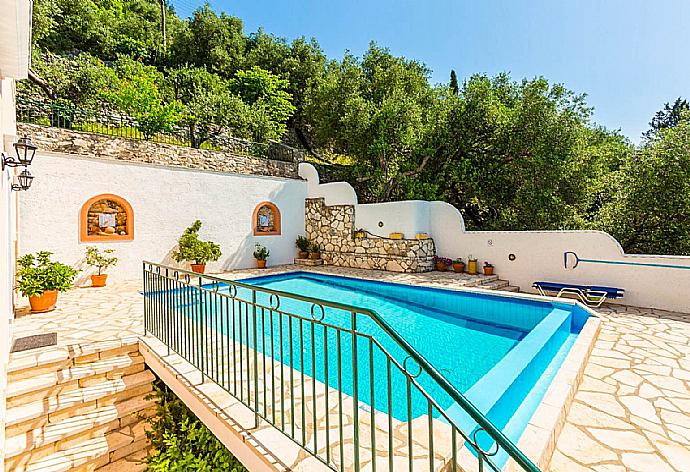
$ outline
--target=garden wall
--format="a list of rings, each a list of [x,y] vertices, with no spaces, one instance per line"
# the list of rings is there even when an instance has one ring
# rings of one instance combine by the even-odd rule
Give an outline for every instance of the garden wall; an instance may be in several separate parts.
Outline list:
[[[625,254],[619,243],[609,234],[598,231],[466,231],[461,213],[447,202],[409,201],[358,206],[354,190],[345,183],[319,185],[318,180],[313,180],[313,167],[308,164],[300,164],[300,175],[308,180],[309,196],[317,196],[329,201],[348,202],[354,206],[354,228],[362,228],[375,234],[387,234],[396,230],[409,234],[415,232],[426,232],[433,238],[438,256],[467,258],[471,255],[481,261],[489,261],[495,265],[496,273],[527,292],[534,291],[531,286],[534,281],[542,280],[580,284],[613,286],[625,289],[626,293],[622,303],[630,305],[657,308],[690,313],[690,269],[633,265],[642,264],[672,265],[690,268],[690,256],[637,255]],[[565,252],[575,252],[581,259],[604,260],[612,263],[594,263],[582,262],[574,269],[565,269],[564,258]],[[568,266],[572,267],[575,258],[571,254],[568,258]]]
[[[323,198],[306,199],[305,208],[305,224],[306,234],[309,239],[318,243],[322,249],[322,257],[327,264],[343,267],[383,270],[398,272],[425,272],[433,269],[432,259],[435,254],[433,240],[395,240],[384,238],[354,238],[355,205],[326,205]]]
[[[30,190],[20,195],[20,253],[48,250],[54,252],[56,259],[82,267],[84,250],[87,245],[116,249],[120,264],[107,272],[114,279],[141,278],[141,260],[176,265],[171,255],[183,230],[197,218],[202,220],[201,239],[220,243],[223,255],[219,261],[208,265],[208,272],[218,272],[230,269],[251,267],[255,264],[252,254],[256,241],[271,249],[269,265],[291,263],[295,255],[294,241],[297,235],[304,232],[304,200],[306,196],[306,182],[299,180],[203,171],[101,159],[91,159],[69,154],[38,151],[31,169],[36,178]],[[89,199],[99,194],[113,194],[125,200],[131,205],[133,213],[133,239],[108,242],[80,242],[80,210]],[[252,215],[258,204],[267,201],[274,203],[281,213],[282,229],[280,235],[254,236]]]
[[[250,175],[261,175],[291,178],[298,178],[298,162],[287,162],[232,153],[192,148],[171,144],[165,144],[86,133],[51,127],[22,123],[18,123],[18,136],[29,135],[39,150],[80,155],[105,159],[132,161],[170,166],[175,166],[221,172],[226,172]]]

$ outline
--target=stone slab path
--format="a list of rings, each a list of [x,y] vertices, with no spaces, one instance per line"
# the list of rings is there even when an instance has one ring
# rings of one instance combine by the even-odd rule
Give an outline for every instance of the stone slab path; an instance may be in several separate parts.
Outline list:
[[[690,315],[650,309],[615,306],[606,306],[599,309],[602,321],[602,327],[559,439],[551,464],[551,470],[562,472],[594,471],[607,472],[639,471],[643,472],[690,471]]]
[[[645,472],[690,471],[690,315],[651,309],[617,306],[604,306],[598,310],[602,320],[602,328],[554,453],[550,469],[557,472],[594,470],[602,472],[635,471]],[[57,310],[44,314],[27,314],[27,308],[20,308],[14,323],[14,337],[53,331],[58,332],[58,345],[75,344],[122,338],[142,334],[143,307],[140,281],[114,283],[102,289],[80,288],[60,295]],[[299,268],[319,272],[413,284],[452,288],[480,285],[491,281],[478,276],[448,273],[404,274],[326,267],[315,269]],[[282,266],[263,271],[251,270],[235,271],[224,275],[231,279],[295,270],[295,266]]]

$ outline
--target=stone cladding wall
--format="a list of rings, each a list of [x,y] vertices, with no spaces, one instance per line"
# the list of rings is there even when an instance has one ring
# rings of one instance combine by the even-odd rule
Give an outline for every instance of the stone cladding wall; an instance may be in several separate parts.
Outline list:
[[[224,152],[192,148],[170,144],[165,144],[73,131],[59,128],[21,123],[17,123],[17,136],[28,135],[38,148],[38,152],[45,151],[86,156],[105,159],[131,161],[168,166],[173,166],[212,171],[254,175],[260,175],[299,179],[298,170],[299,161],[288,162]]]
[[[318,243],[322,250],[322,257],[326,264],[344,267],[383,270],[409,273],[433,271],[433,259],[435,248],[433,239],[421,240],[396,240],[385,238],[354,238],[355,210],[354,205],[340,205],[326,206],[323,198],[305,199],[305,229],[307,238]]]

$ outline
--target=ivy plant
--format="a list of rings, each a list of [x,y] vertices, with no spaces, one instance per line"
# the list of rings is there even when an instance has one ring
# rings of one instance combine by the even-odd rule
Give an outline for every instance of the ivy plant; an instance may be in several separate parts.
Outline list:
[[[52,253],[47,251],[41,251],[34,254],[26,254],[18,259],[17,287],[21,294],[28,297],[37,296],[41,295],[43,292],[52,290],[65,291],[71,288],[74,279],[77,273],[75,269],[65,264],[51,260]]]
[[[148,470],[154,472],[179,472],[194,471],[213,472],[217,471],[238,472],[248,471],[227,449],[215,436],[162,381],[158,380],[154,385],[156,401],[156,415],[147,420],[151,427],[147,434],[152,446],[153,453],[148,458]]]

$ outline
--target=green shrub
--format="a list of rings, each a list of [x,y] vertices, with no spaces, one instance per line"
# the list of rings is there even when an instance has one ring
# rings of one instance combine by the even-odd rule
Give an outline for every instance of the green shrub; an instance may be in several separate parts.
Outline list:
[[[225,447],[215,436],[162,381],[158,380],[154,385],[157,399],[156,415],[148,420],[152,430],[146,433],[153,447],[153,452],[147,459],[149,472],[181,472],[192,471],[209,472],[222,471],[227,472],[246,472],[247,470]]]
[[[297,248],[301,251],[306,252],[308,252],[310,242],[305,236],[299,235],[301,236],[298,236],[295,243]]]
[[[35,254],[26,254],[18,259],[17,286],[22,295],[28,297],[37,296],[49,290],[67,291],[71,286],[77,272],[74,268],[59,262],[55,262],[51,261],[50,257],[53,253],[46,251],[40,251]]]
[[[255,250],[253,254],[254,258],[257,260],[267,260],[270,254],[270,251],[265,247],[257,243],[255,246]]]
[[[209,261],[217,261],[222,255],[219,244],[209,241],[201,241],[197,236],[202,224],[200,220],[196,220],[191,226],[186,229],[178,241],[179,249],[173,253],[173,257],[177,262],[188,261],[198,264],[204,264]]]
[[[110,255],[114,253],[114,249],[105,249],[102,251],[95,246],[87,246],[85,256],[85,261],[88,266],[96,268],[98,271],[98,275],[100,275],[110,267],[116,265],[118,261],[118,257],[110,257]]]

